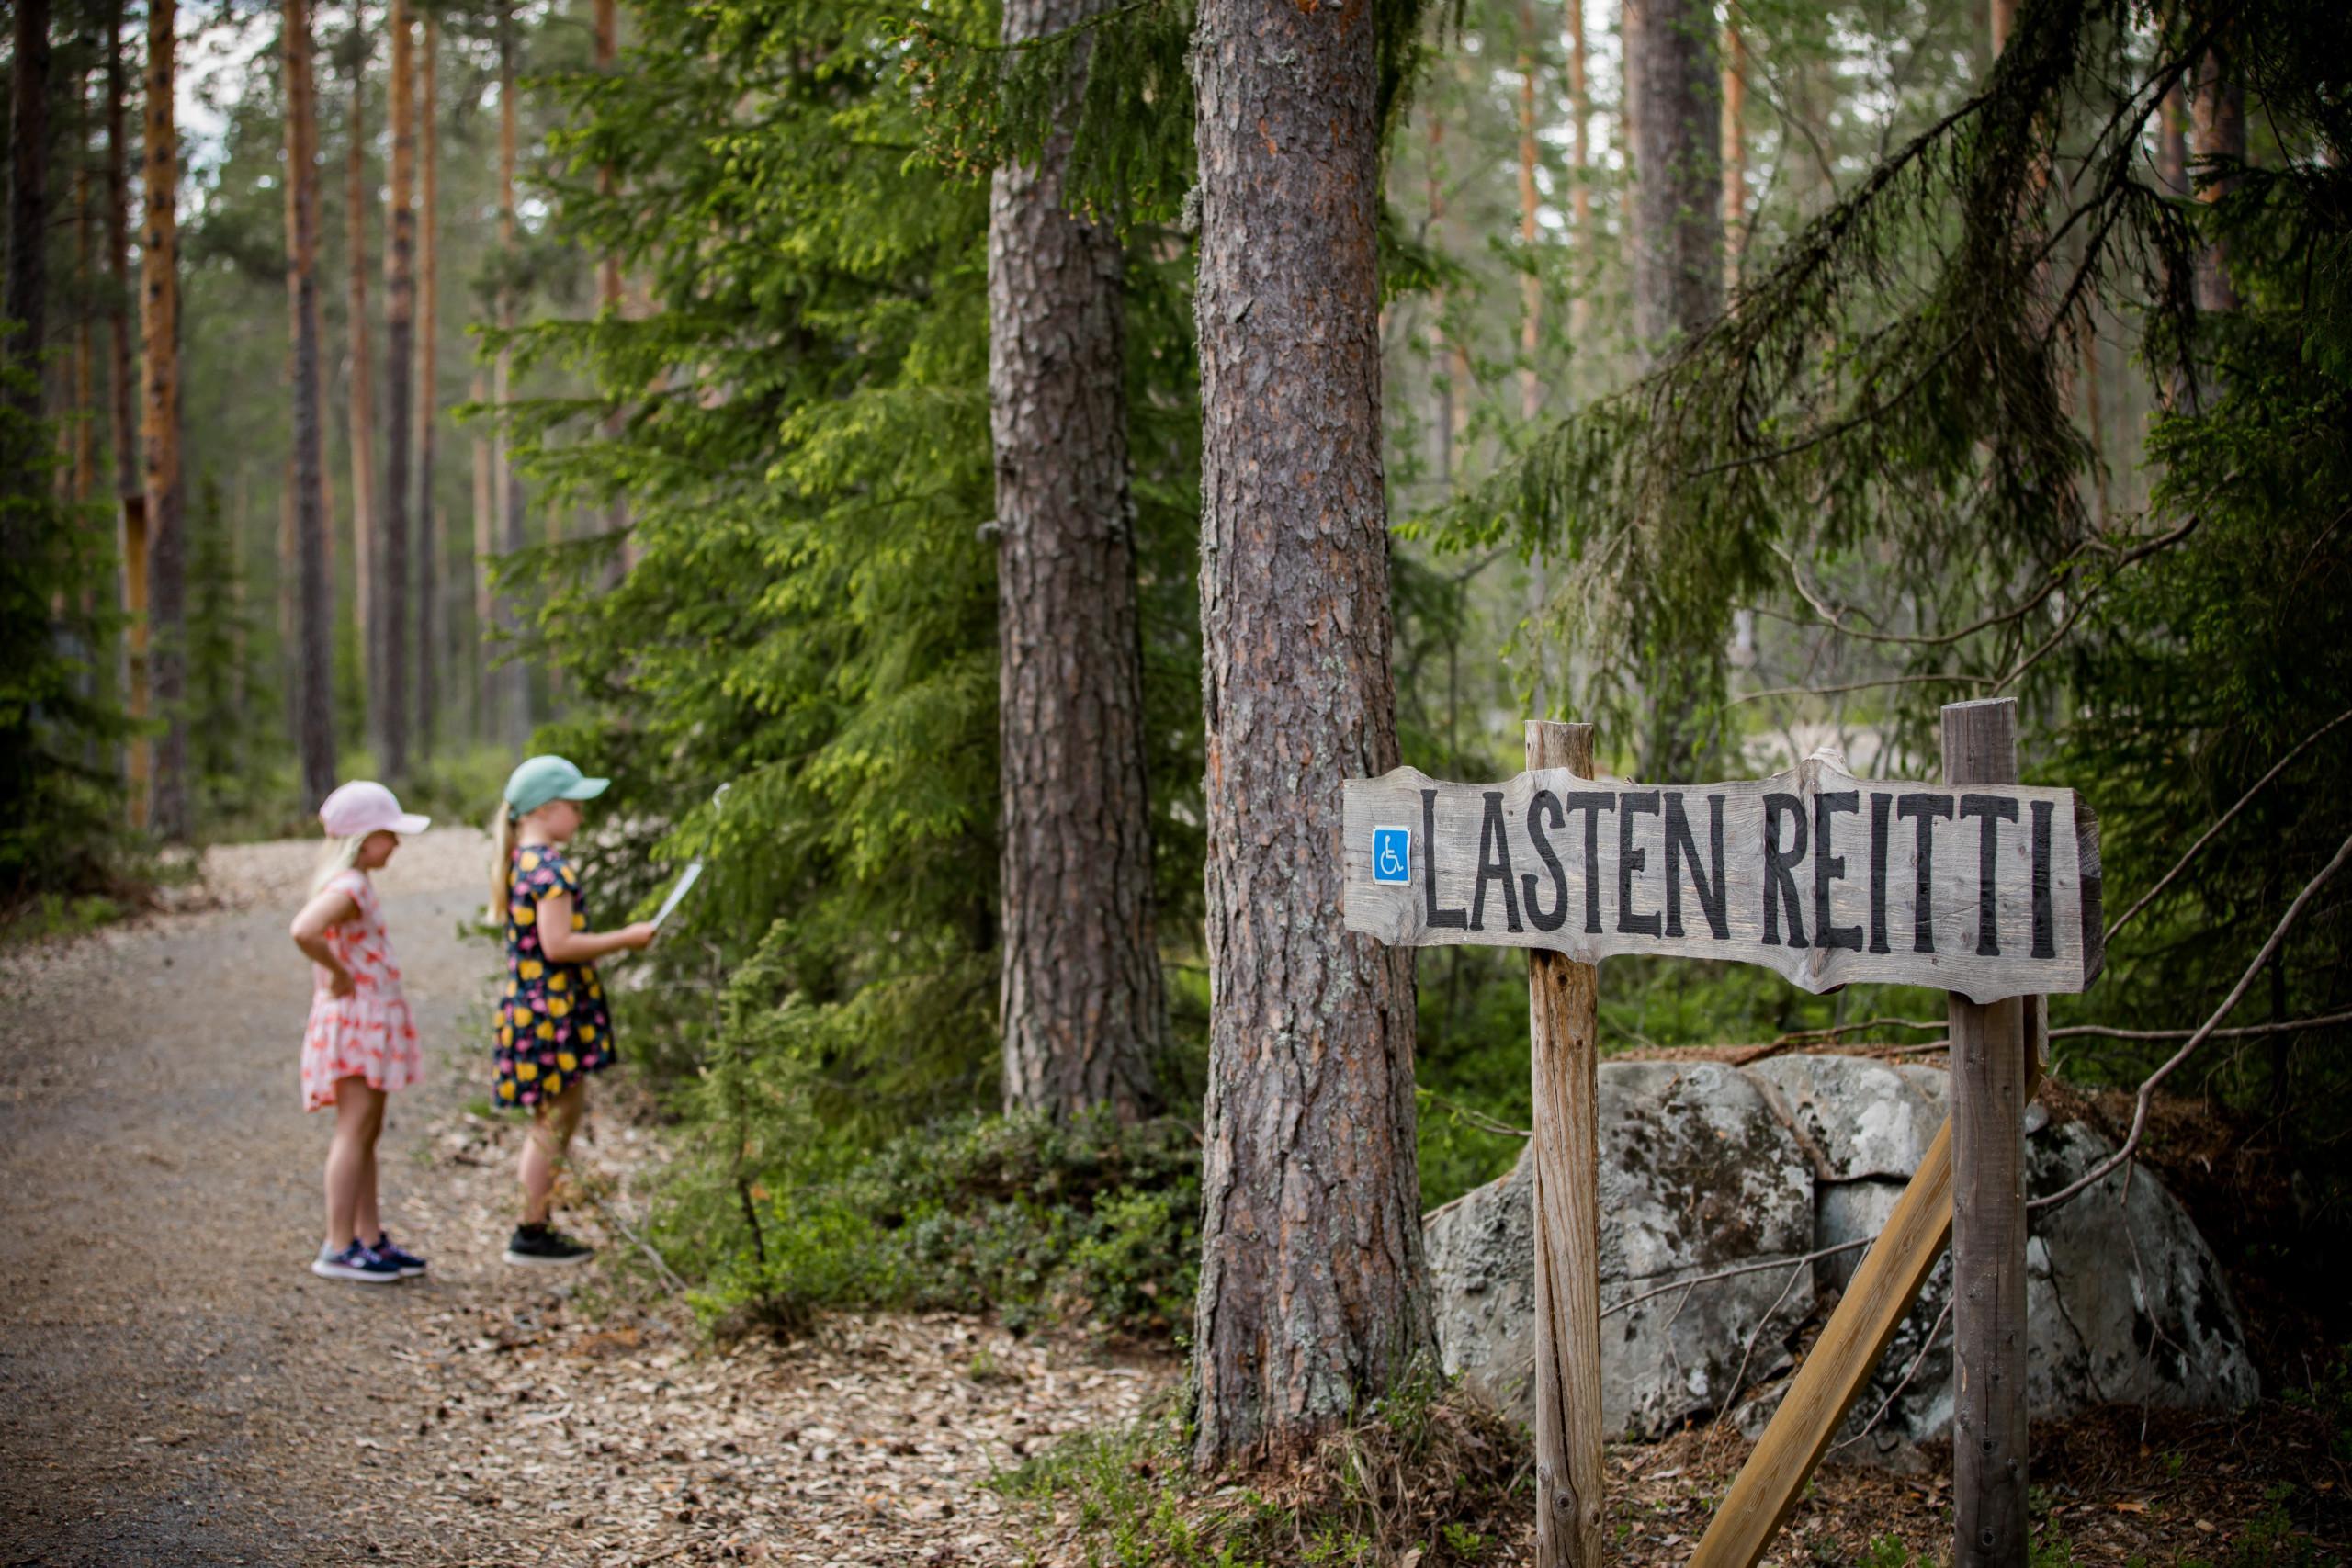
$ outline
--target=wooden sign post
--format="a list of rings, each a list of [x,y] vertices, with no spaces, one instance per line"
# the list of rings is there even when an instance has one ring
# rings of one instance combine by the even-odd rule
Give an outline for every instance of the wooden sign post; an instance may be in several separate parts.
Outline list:
[[[1535,1405],[1537,1568],[1600,1568],[1603,1516],[1602,1423],[1600,1358],[1597,1055],[1598,969],[1561,954],[1534,950],[1529,956],[1537,1334]],[[1583,780],[1594,773],[1594,728],[1589,725],[1533,721],[1527,724],[1526,754],[1529,770],[1562,769]]]
[[[1599,1563],[1600,1517],[1595,1013],[1599,959],[1636,952],[1759,964],[1815,992],[1860,982],[1931,985],[1951,992],[1953,1120],[1940,1132],[1710,1527],[1693,1562],[1743,1568],[1761,1556],[1933,1266],[1961,1213],[1956,1258],[1958,1563],[2022,1563],[2024,1507],[2022,1113],[2040,1072],[2041,997],[2087,987],[2104,959],[2097,817],[2069,791],[2017,785],[2013,703],[2005,699],[1946,709],[1944,785],[1857,780],[1827,751],[1765,781],[1646,787],[1592,778],[1589,726],[1530,725],[1527,772],[1500,785],[1445,784],[1408,769],[1345,784],[1346,926],[1391,943],[1513,945],[1535,949],[1530,970],[1536,1163],[1538,1560],[1543,1568]]]

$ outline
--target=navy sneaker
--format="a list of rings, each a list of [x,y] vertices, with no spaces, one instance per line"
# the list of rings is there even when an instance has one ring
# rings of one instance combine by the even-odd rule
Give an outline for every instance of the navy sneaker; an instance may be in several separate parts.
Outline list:
[[[311,1271],[320,1277],[372,1284],[395,1283],[402,1277],[400,1266],[356,1240],[342,1251],[330,1254],[324,1251],[311,1264]]]
[[[545,1224],[519,1224],[507,1244],[504,1258],[508,1263],[538,1266],[560,1266],[584,1263],[594,1256],[594,1249]]]
[[[379,1239],[368,1248],[379,1258],[393,1262],[402,1278],[411,1278],[424,1275],[427,1269],[426,1260],[399,1247],[391,1241],[388,1232],[379,1232]]]

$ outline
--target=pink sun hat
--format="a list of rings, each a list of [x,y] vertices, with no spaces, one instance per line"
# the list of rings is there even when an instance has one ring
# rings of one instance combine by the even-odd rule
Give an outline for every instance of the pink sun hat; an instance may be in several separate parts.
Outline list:
[[[422,832],[431,824],[428,817],[403,812],[394,794],[386,786],[371,781],[354,781],[340,785],[322,803],[318,816],[328,833],[339,838],[361,836],[379,829],[410,836]]]

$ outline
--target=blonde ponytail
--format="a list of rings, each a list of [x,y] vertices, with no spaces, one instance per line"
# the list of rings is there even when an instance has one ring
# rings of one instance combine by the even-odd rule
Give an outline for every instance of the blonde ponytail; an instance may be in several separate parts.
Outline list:
[[[362,848],[370,835],[363,833],[328,839],[311,882],[311,893],[313,897],[337,874],[355,866]]]
[[[511,893],[511,870],[519,827],[508,805],[502,799],[489,829],[494,849],[489,876],[490,900],[485,912],[485,924],[503,927]]]

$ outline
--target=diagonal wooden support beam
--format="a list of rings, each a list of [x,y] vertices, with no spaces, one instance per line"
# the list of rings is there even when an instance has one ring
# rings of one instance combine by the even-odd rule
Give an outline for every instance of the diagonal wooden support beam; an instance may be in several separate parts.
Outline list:
[[[1867,1382],[1949,1242],[1952,1222],[1951,1121],[1946,1118],[1881,1234],[1867,1252],[1824,1331],[1809,1352],[1763,1436],[1718,1509],[1692,1559],[1692,1568],[1752,1568],[1782,1524],[1859,1393]],[[2047,1033],[2046,1007],[2039,998],[2030,998],[2025,1093],[2029,1100],[2041,1081],[2042,1044]]]

